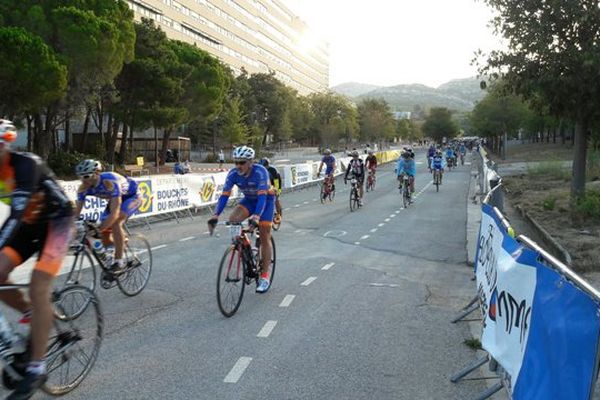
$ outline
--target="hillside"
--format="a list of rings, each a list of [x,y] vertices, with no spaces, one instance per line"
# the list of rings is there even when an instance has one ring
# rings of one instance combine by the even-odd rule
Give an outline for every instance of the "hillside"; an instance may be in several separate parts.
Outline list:
[[[380,88],[380,86],[368,84],[359,83],[355,82],[348,82],[335,86],[331,88],[332,91],[349,97],[356,97],[374,90]]]
[[[437,88],[432,88],[422,84],[401,85],[386,87],[381,87],[353,96],[358,100],[366,98],[382,98],[388,102],[393,110],[413,110],[416,105],[420,105],[422,108],[437,107],[446,107],[453,110],[462,111],[468,111],[472,110],[477,101],[481,100],[485,94],[479,87],[479,80],[475,78],[460,79],[454,80],[441,85]],[[343,87],[347,84],[343,84],[332,88],[332,90],[338,93],[348,95],[350,94],[341,92],[337,89]],[[356,87],[361,84],[351,83]],[[362,85],[365,88],[370,85]]]

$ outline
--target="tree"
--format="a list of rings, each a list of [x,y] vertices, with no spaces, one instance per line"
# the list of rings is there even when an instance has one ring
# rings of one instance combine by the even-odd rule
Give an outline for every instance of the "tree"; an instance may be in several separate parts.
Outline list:
[[[357,113],[354,107],[346,97],[329,92],[326,93],[314,93],[309,95],[310,109],[314,117],[313,122],[313,129],[318,137],[319,144],[323,146],[337,146],[340,138],[344,138],[349,144],[357,134]]]
[[[233,97],[227,101],[224,109],[222,115],[223,124],[222,129],[223,133],[222,137],[229,146],[246,142],[247,128],[244,122],[245,116],[242,111],[242,100],[238,97]]]
[[[396,125],[393,115],[387,102],[382,99],[366,99],[358,105],[358,109],[361,140],[371,143],[381,140],[389,140],[394,137]]]
[[[424,135],[433,139],[438,142],[442,142],[443,138],[449,139],[456,136],[459,132],[459,128],[453,119],[450,111],[446,108],[432,108],[423,125],[422,128]]]
[[[597,0],[557,1],[527,0],[483,0],[497,12],[497,16],[492,22],[495,28],[507,41],[507,50],[492,52],[479,71],[483,74],[499,77],[512,89],[527,100],[537,97],[547,103],[550,114],[574,120],[576,124],[571,200],[576,201],[585,194],[586,155],[590,128],[599,108],[600,80],[600,11]]]

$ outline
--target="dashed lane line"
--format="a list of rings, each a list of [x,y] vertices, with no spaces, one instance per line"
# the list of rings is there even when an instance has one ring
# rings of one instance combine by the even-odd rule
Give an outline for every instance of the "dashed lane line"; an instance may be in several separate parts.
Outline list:
[[[179,242],[183,242],[195,239],[195,236],[191,236],[189,237],[184,238],[180,239],[179,238]]]
[[[305,280],[305,281],[301,283],[301,286],[307,286],[309,285],[317,279],[317,277],[310,277]]]
[[[359,239],[361,240],[365,240],[369,238],[371,236],[369,235],[364,235]]]
[[[360,245],[360,242],[356,241],[358,242],[353,243],[356,245]]]
[[[257,337],[266,338],[269,336],[277,324],[277,321],[273,320],[268,320],[262,328],[257,335]]]
[[[387,218],[383,221],[388,222],[390,221],[390,218]]]
[[[252,357],[240,357],[229,373],[228,373],[223,382],[228,383],[237,383],[245,371],[252,361]]]
[[[279,307],[289,307],[292,302],[295,298],[297,296],[293,295],[286,295],[280,304]]]
[[[376,231],[379,229],[376,228],[374,228],[369,231],[372,233],[378,232]]]
[[[378,227],[382,227],[386,224],[384,223],[380,223],[379,222]]]
[[[158,250],[164,248],[165,248],[168,246],[164,244],[161,245],[159,245],[152,247],[151,248],[152,251]]]
[[[325,265],[320,269],[324,270],[328,270],[336,264],[334,263],[330,263]]]

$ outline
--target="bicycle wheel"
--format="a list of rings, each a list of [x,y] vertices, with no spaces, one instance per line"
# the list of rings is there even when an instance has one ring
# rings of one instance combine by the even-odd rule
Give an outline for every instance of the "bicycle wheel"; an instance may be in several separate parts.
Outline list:
[[[376,182],[376,177],[374,176],[372,177],[371,186],[371,191],[374,191],[375,190]]]
[[[270,288],[274,278],[276,265],[276,250],[274,238],[271,235],[271,241],[272,251],[270,268],[269,279],[270,284],[269,288]],[[262,258],[262,256],[260,252],[260,238],[257,238],[255,243],[257,248],[259,249],[259,254],[258,259],[259,265]]]
[[[103,316],[98,299],[93,292],[86,287],[79,285],[73,285],[53,293],[54,312],[55,316],[53,329],[49,337],[46,359],[48,379],[41,389],[51,395],[63,395],[71,391],[79,385],[91,370],[97,358],[103,337]],[[72,303],[86,304],[83,310],[74,315],[64,306]]]
[[[56,280],[58,287],[63,287],[75,285],[79,285],[87,287],[92,291],[95,291],[96,285],[96,270],[94,260],[88,249],[85,248],[75,253],[72,264],[68,272],[58,276]]]
[[[333,202],[333,199],[334,201],[336,191],[335,190],[331,190],[328,195],[329,201]]]
[[[358,204],[357,197],[358,197],[355,189],[351,189],[350,194],[350,211],[352,212],[356,209]]]
[[[150,277],[152,269],[152,255],[150,245],[144,236],[136,234],[129,237],[128,243],[125,247],[125,266],[122,271],[116,273],[117,284],[120,290],[127,296],[134,296],[140,293],[146,286]]]
[[[217,282],[217,301],[219,309],[225,317],[232,317],[238,309],[241,303],[243,297],[245,286],[244,278],[246,269],[239,246],[231,246],[227,248],[221,260],[218,271]]]
[[[320,186],[320,199],[321,203],[324,203],[327,196],[326,193],[325,187],[325,183],[323,181]]]
[[[402,193],[403,205],[404,208],[408,208],[409,204],[409,194],[408,189],[406,184],[405,186]]]

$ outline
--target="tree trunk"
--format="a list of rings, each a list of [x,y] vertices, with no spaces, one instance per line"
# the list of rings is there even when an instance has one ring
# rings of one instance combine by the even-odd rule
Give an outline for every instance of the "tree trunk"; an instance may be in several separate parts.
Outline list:
[[[82,147],[81,151],[85,153],[88,153],[88,148],[87,144],[88,140],[88,132],[89,122],[91,114],[91,111],[88,107],[86,110],[86,114],[82,131]]]
[[[560,132],[561,144],[564,145],[566,140],[565,135],[565,122],[562,118],[560,121],[559,128]]]
[[[27,123],[27,151],[32,153],[33,149],[33,139],[35,135],[32,124],[32,116],[28,113],[26,117]]]
[[[70,151],[71,147],[70,128],[70,119],[68,113],[65,118],[65,139],[64,148],[66,152]]]
[[[170,140],[171,133],[171,129],[164,129],[163,132],[162,146],[161,148],[160,157],[161,165],[164,165],[166,161],[166,155]],[[180,157],[179,153],[177,157]]]
[[[575,146],[576,127],[575,125],[574,125],[573,124],[571,131],[571,145],[574,146]]]
[[[117,161],[119,165],[124,165],[126,157],[127,147],[128,134],[129,128],[127,124],[123,123],[123,130],[120,145],[118,160]]]
[[[571,201],[572,205],[576,204],[577,200],[584,196],[585,192],[586,174],[587,138],[588,138],[588,122],[585,118],[580,117],[575,126],[575,141],[573,165],[573,173],[571,191]]]
[[[556,140],[557,132],[558,128],[555,126],[553,130],[553,143],[556,144]]]

